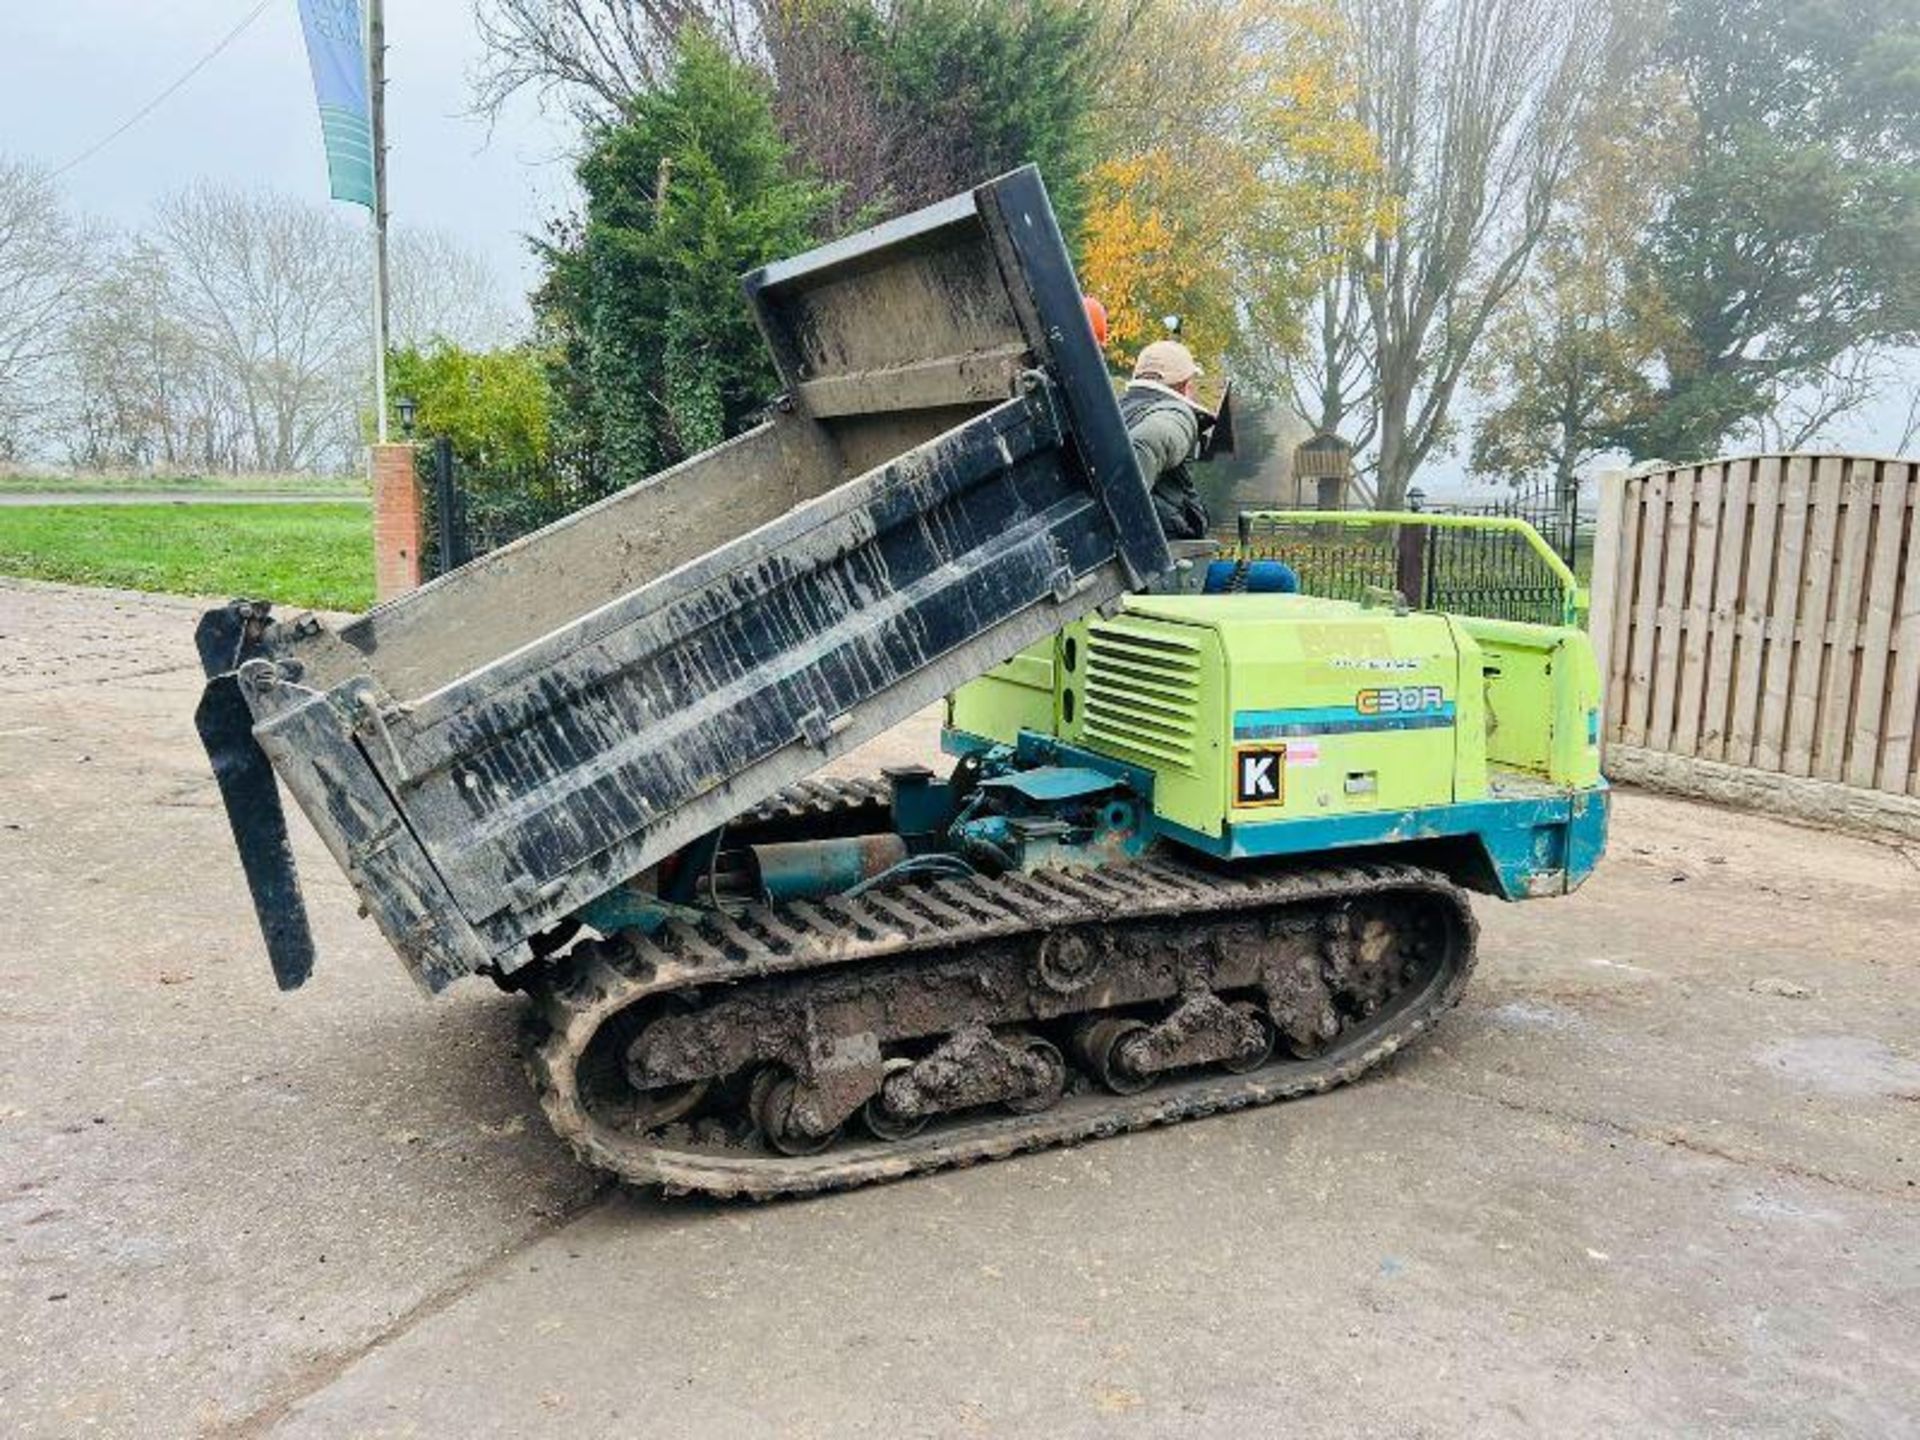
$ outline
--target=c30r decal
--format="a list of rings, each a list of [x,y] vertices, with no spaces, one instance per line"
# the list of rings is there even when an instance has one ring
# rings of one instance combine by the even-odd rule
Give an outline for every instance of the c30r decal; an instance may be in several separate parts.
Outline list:
[[[1439,685],[1370,688],[1357,692],[1354,705],[1237,711],[1234,716],[1234,737],[1237,742],[1387,730],[1451,727],[1455,721],[1455,706]]]
[[[1413,715],[1439,711],[1447,707],[1443,689],[1436,684],[1362,689],[1356,694],[1355,709],[1360,715]]]

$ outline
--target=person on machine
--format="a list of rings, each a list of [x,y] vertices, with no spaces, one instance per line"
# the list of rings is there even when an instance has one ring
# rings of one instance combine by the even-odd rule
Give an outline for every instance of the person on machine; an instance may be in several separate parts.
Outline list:
[[[1202,416],[1194,396],[1194,381],[1202,372],[1188,347],[1176,340],[1158,340],[1143,347],[1119,402],[1137,464],[1150,484],[1153,502],[1165,535],[1171,540],[1203,539],[1208,533],[1209,517],[1195,486],[1189,463],[1195,453]]]

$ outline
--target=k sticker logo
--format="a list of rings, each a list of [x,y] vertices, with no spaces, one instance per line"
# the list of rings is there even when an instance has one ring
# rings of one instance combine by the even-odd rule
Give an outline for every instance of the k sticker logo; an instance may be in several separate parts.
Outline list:
[[[1235,804],[1242,806],[1269,805],[1283,803],[1285,746],[1270,747],[1243,748],[1236,751],[1236,781]]]

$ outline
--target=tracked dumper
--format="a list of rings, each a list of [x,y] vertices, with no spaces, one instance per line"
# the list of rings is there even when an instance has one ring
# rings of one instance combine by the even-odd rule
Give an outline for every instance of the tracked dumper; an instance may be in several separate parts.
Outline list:
[[[1513,899],[1571,891],[1598,860],[1605,828],[1592,657],[1580,632],[1282,594],[1185,594],[1157,524],[1038,174],[1027,168],[937,206],[748,276],[745,286],[786,388],[759,427],[342,626],[240,600],[204,616],[197,637],[209,680],[198,714],[279,984],[301,985],[315,960],[279,793],[290,792],[414,977],[430,992],[477,974],[530,997],[529,1069],[550,1122],[587,1163],[672,1190],[760,1197],[856,1185],[1323,1090],[1377,1065],[1454,1004],[1474,962],[1469,889]],[[945,696],[950,773],[915,766],[852,782],[809,778],[827,762]]]

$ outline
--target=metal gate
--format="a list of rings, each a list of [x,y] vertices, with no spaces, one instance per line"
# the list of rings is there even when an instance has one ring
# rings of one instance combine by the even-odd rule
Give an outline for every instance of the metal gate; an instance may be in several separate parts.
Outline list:
[[[427,540],[422,553],[424,580],[442,575],[605,497],[611,489],[595,465],[561,460],[540,468],[486,466],[459,455],[450,439],[441,436],[419,449],[418,470]]]
[[[1570,624],[1576,621],[1582,596],[1572,568],[1532,525],[1518,516],[1354,511],[1260,511],[1241,514],[1236,539],[1237,558],[1282,560],[1296,572],[1304,593],[1332,598],[1402,600],[1419,608],[1546,624]]]
[[[1529,484],[1515,487],[1495,500],[1471,503],[1423,504],[1419,489],[1410,492],[1410,509],[1420,513],[1521,519],[1527,522],[1569,567],[1580,573],[1592,551],[1597,518],[1591,506],[1583,508],[1579,484],[1563,489],[1550,477]]]

